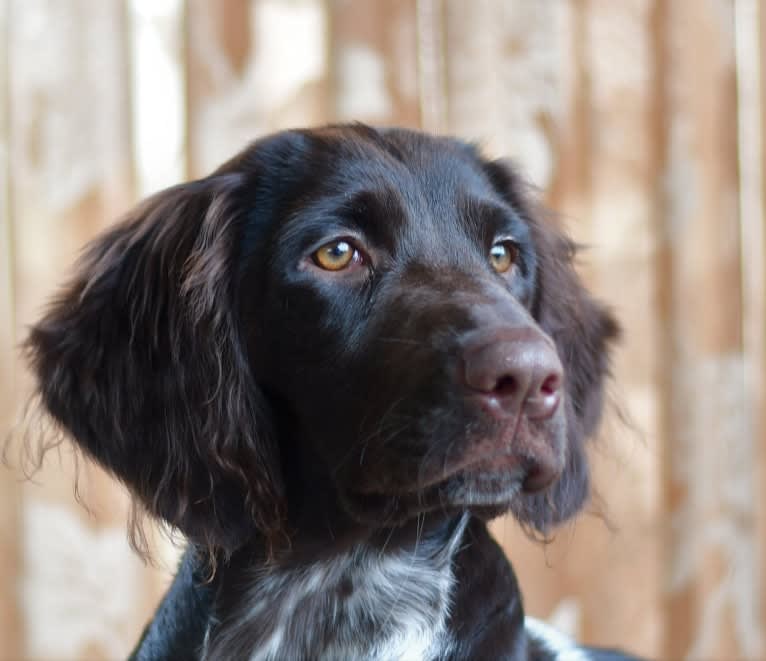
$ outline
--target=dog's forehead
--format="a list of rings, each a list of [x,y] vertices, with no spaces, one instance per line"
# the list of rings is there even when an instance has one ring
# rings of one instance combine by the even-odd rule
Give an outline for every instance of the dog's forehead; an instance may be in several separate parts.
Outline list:
[[[361,138],[353,133],[343,133],[335,139],[332,152],[332,172],[337,182],[343,185],[366,184],[373,188],[387,184],[397,186],[403,194],[418,192],[440,199],[448,199],[460,194],[465,195],[471,190],[477,195],[492,195],[494,191],[482,168],[484,164],[477,152],[472,146],[454,139],[432,136],[402,129],[391,129],[365,133]]]
[[[466,209],[477,208],[477,203],[487,203],[491,206],[505,206],[506,202],[495,188],[485,170],[486,163],[473,146],[453,138],[438,137],[401,129],[378,130],[344,129],[320,135],[316,148],[318,171],[309,176],[320,177],[321,181],[315,190],[323,200],[322,206],[327,210],[333,205],[345,206],[361,198],[380,209],[395,210],[393,215],[381,214],[389,224],[399,218],[403,224],[414,230],[435,226],[438,231],[464,225]]]

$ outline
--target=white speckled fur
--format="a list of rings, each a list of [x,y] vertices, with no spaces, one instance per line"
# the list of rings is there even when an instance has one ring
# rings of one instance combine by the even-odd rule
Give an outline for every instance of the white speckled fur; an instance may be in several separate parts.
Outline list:
[[[252,661],[267,661],[290,658],[405,660],[411,661],[441,658],[450,652],[451,642],[446,626],[453,584],[452,559],[459,546],[468,518],[464,516],[451,534],[449,542],[421,539],[413,549],[384,552],[362,545],[329,561],[286,570],[274,569],[258,571],[231,616],[206,641],[203,659],[248,658]],[[348,594],[342,594],[344,584],[353,587]]]

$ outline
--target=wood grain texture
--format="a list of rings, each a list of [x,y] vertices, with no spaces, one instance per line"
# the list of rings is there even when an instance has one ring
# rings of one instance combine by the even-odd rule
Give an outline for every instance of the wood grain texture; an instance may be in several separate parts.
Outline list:
[[[764,132],[766,128],[766,55],[761,40],[766,24],[766,12],[762,3],[757,0],[739,0],[735,5],[735,40],[737,67],[738,141],[740,186],[739,191],[741,226],[740,239],[742,254],[744,380],[747,402],[746,430],[755,440],[766,438],[766,237],[764,186]],[[756,445],[753,464],[756,484],[756,503],[766,502],[766,446],[762,442]],[[756,509],[758,531],[756,557],[766,558],[766,517],[763,511]],[[766,584],[766,577],[761,569],[761,578],[757,587],[761,599],[756,605],[762,632],[766,630],[766,612],[762,598]]]
[[[328,15],[324,4],[318,0],[298,0],[287,2],[276,0],[226,0],[222,1],[188,0],[187,11],[188,148],[190,173],[196,175],[210,170],[258,136],[280,128],[307,126],[326,121],[331,101],[328,97]],[[230,31],[235,38],[229,40]]]
[[[763,652],[757,604],[760,598],[754,576],[759,562],[752,543],[755,532],[755,485],[752,467],[755,439],[746,432],[742,336],[742,299],[738,204],[738,187],[733,2],[718,2],[701,5],[693,1],[672,3],[667,15],[667,115],[665,223],[671,254],[666,283],[670,298],[669,318],[665,320],[671,340],[669,406],[664,511],[666,518],[666,637],[664,650],[669,656],[688,655],[692,658],[732,656],[753,657]],[[690,48],[692,42],[705,47]]]
[[[15,279],[14,228],[11,213],[10,164],[8,154],[9,126],[9,110],[8,81],[10,65],[8,43],[10,28],[9,6],[7,2],[0,2],[0,441],[12,426],[17,404],[17,369],[15,356],[16,332],[14,303],[15,293]],[[0,476],[0,530],[4,531],[0,539],[0,638],[3,642],[0,648],[0,656],[21,657],[23,642],[23,619],[16,597],[17,582],[23,566],[22,550],[17,542],[21,524],[20,508],[21,502],[21,487],[19,481],[8,475]]]
[[[415,0],[390,0],[384,3],[373,0],[334,0],[329,3],[330,61],[332,82],[330,116],[339,120],[417,127],[420,121],[418,85],[418,67]]]

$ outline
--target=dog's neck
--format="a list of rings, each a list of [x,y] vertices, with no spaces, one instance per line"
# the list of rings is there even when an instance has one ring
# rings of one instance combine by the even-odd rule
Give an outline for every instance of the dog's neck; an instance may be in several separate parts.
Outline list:
[[[334,552],[310,561],[301,545],[279,561],[252,565],[247,560],[234,558],[223,577],[219,594],[227,597],[216,601],[213,622],[206,636],[203,659],[246,658],[253,659],[314,658],[419,659],[440,658],[449,651],[450,641],[446,626],[453,586],[452,560],[460,545],[469,515],[463,515],[450,521],[434,522],[426,529],[422,519],[412,523],[413,530],[378,531],[340,553]]]

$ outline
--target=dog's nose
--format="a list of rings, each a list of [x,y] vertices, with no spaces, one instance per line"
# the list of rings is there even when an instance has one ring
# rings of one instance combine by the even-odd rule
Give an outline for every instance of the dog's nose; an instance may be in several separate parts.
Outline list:
[[[563,370],[555,348],[547,339],[533,329],[523,328],[511,328],[487,332],[478,337],[474,337],[463,353],[463,379],[466,386],[481,396],[486,410],[497,417],[504,417],[524,412],[529,419],[542,420],[551,417],[559,404],[563,379]]]

